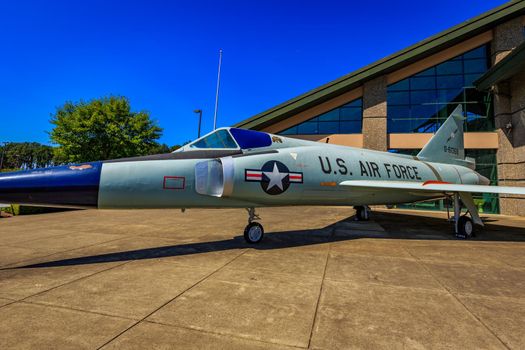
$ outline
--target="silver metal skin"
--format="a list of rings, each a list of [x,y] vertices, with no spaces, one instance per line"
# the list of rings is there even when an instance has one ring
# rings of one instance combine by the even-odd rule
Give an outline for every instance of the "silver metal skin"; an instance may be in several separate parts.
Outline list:
[[[454,216],[456,233],[472,234],[472,221],[460,216],[462,206],[466,207],[475,224],[483,225],[470,193],[498,193],[525,194],[525,188],[498,186],[487,186],[488,180],[474,170],[475,164],[464,157],[463,134],[463,114],[459,105],[419,154],[415,157],[390,153],[301,140],[254,131],[231,128],[220,128],[171,154],[87,164],[0,175],[0,201],[8,202],[7,198],[22,198],[26,204],[31,204],[32,198],[38,198],[38,204],[96,206],[101,209],[194,208],[249,208],[249,223],[244,237],[251,243],[256,243],[262,238],[263,230],[259,223],[252,222],[258,219],[254,208],[270,206],[327,205],[353,206],[367,210],[363,218],[368,218],[368,205],[391,205],[454,196],[455,207]],[[68,201],[62,204],[61,198],[55,198],[55,193]],[[257,238],[258,228],[251,227],[259,225],[261,235]]]
[[[462,166],[421,161],[386,153],[311,142],[308,146],[293,147],[279,149],[274,153],[233,157],[205,160],[200,159],[107,163],[102,166],[98,204],[99,208],[171,208],[220,207],[252,207],[294,205],[368,205],[405,203],[442,197],[443,193],[428,193],[402,190],[371,190],[349,189],[338,184],[350,180],[371,180],[414,181],[423,182],[431,180],[459,184],[481,184],[482,176],[470,169]],[[277,195],[270,195],[261,188],[260,182],[246,181],[246,169],[261,169],[265,163],[277,161],[285,165],[291,172],[302,173],[302,183],[291,183],[285,191]],[[184,188],[169,189],[163,188],[163,180],[166,175],[184,179]]]

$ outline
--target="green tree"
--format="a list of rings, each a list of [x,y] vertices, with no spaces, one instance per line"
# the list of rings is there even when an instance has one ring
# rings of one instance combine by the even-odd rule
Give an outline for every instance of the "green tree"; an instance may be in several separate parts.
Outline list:
[[[44,145],[34,142],[22,142],[20,143],[7,143],[0,147],[0,170],[5,169],[14,169],[27,168],[29,169],[49,166],[54,164],[53,157],[53,148],[50,146]]]
[[[170,149],[168,145],[164,143],[162,144],[158,144],[157,147],[151,149],[150,153],[148,154],[159,154],[170,153]]]
[[[161,136],[162,130],[155,122],[151,120],[148,111],[132,112],[129,101],[126,97],[111,96],[92,100],[88,102],[81,101],[77,103],[67,102],[55,112],[51,120],[54,127],[50,134],[51,140],[58,145],[55,152],[55,158],[57,162],[62,163],[95,161],[150,154],[160,147],[156,141]]]

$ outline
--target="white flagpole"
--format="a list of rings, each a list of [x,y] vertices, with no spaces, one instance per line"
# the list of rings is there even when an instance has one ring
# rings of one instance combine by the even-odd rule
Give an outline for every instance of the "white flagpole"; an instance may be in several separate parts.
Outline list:
[[[219,98],[220,78],[221,74],[222,54],[223,52],[221,48],[219,51],[219,58],[218,73],[216,91],[215,105],[214,116],[214,131],[217,127],[217,122],[218,106]]]

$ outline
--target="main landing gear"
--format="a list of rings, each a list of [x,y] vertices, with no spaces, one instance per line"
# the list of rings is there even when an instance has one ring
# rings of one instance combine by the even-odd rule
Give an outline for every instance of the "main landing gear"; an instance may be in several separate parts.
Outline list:
[[[461,192],[461,193],[456,192],[453,196],[454,202],[454,215],[453,219],[454,223],[454,231],[457,238],[462,239],[469,239],[475,235],[475,224],[482,226],[484,225],[480,218],[476,208],[473,201],[472,196],[468,193]],[[463,215],[461,215],[461,209],[464,204],[468,211]],[[468,216],[469,213],[471,217]]]
[[[264,234],[264,230],[262,225],[254,220],[260,220],[260,216],[255,213],[255,208],[247,208],[249,216],[248,220],[248,224],[245,228],[244,233],[244,237],[247,243],[251,244],[255,244],[260,242],[263,238]]]
[[[354,208],[356,212],[355,217],[356,221],[367,221],[369,220],[371,211],[369,207],[367,206],[355,206]]]

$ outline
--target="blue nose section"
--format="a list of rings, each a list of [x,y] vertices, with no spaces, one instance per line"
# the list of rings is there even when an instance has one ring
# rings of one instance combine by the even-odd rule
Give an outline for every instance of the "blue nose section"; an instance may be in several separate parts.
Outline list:
[[[99,186],[102,162],[84,163],[86,164],[54,167],[0,174],[0,202],[14,203],[18,204],[55,206],[64,207],[97,207]]]

